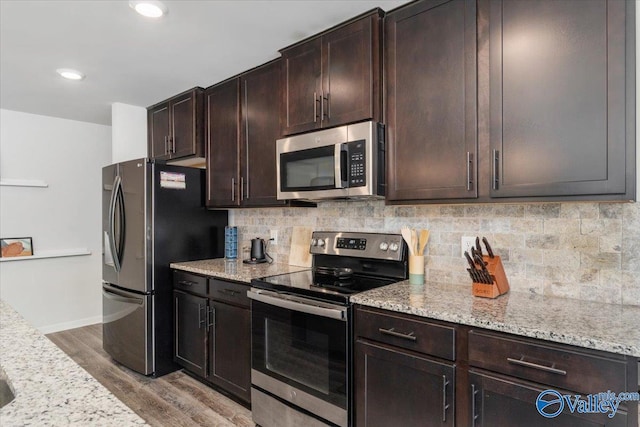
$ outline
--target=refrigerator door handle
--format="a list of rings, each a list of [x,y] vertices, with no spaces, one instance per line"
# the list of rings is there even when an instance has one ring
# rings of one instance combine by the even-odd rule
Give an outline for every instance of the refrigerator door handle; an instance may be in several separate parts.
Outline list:
[[[122,302],[140,305],[144,305],[144,299],[140,298],[130,297],[113,289],[107,289],[103,287],[103,296],[110,299]]]
[[[121,267],[120,263],[121,259],[120,255],[117,250],[116,241],[115,219],[116,211],[116,204],[119,197],[119,192],[121,188],[121,177],[116,175],[114,182],[111,197],[109,211],[109,233],[111,234],[110,245],[111,250],[113,257],[114,266],[117,272],[121,271]],[[120,235],[117,241],[122,242]]]

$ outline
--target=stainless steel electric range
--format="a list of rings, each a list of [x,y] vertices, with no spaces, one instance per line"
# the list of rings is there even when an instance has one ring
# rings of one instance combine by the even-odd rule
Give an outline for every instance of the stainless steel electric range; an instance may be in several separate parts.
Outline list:
[[[252,280],[248,295],[252,301],[252,418],[261,427],[326,426],[349,426],[352,418],[352,313],[350,299],[351,295],[403,280],[408,277],[407,248],[399,234],[356,233],[348,232],[313,232],[310,251],[313,256],[313,269]]]

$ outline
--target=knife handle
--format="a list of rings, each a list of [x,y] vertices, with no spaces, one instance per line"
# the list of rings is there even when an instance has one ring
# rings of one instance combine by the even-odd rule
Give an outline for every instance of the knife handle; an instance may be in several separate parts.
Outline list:
[[[486,237],[483,237],[482,240],[484,244],[487,251],[488,255],[490,258],[494,258],[494,253]]]

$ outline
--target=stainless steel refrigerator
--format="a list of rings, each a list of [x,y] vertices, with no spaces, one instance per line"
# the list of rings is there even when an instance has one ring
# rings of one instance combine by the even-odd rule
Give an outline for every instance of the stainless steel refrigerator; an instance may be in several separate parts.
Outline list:
[[[209,211],[204,208],[204,170],[156,163],[148,159],[139,159],[103,167],[102,175],[103,301],[103,347],[114,359],[130,369],[146,375],[160,376],[178,369],[173,360],[173,326],[171,262],[224,257],[224,229],[228,220],[228,211]]]

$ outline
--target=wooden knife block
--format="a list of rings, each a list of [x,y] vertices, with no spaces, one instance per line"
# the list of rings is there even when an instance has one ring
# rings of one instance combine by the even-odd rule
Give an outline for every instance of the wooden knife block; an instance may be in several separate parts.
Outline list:
[[[473,282],[472,285],[472,292],[474,296],[489,298],[495,298],[508,292],[510,288],[504,269],[503,265],[499,256],[495,256],[492,258],[483,255],[483,260],[487,265],[487,269],[490,275],[494,276],[495,280],[492,284],[488,284]]]

